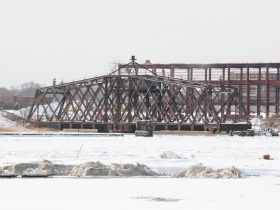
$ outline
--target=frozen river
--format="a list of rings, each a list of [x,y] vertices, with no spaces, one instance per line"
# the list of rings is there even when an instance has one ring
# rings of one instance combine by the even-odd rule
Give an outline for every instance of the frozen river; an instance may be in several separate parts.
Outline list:
[[[18,179],[0,179],[1,209],[86,209],[90,208],[99,209],[170,209],[174,208],[211,209],[279,209],[280,181],[280,137],[231,137],[226,135],[210,136],[155,136],[151,138],[137,137],[129,134],[122,137],[18,137],[0,136],[0,166],[24,162],[40,162],[45,159],[55,163],[72,164],[77,164],[89,161],[99,161],[104,164],[117,163],[136,163],[145,164],[155,171],[170,174],[174,171],[184,170],[190,166],[199,163],[216,169],[233,166],[243,172],[243,179],[177,179],[165,177],[161,178],[90,178],[78,179],[72,178]],[[152,201],[149,197],[154,197],[182,199],[178,201],[166,202]],[[261,159],[264,154],[269,154],[275,160],[265,160]],[[148,197],[145,199],[135,199],[138,197]],[[82,145],[78,159],[77,156]]]
[[[209,136],[155,136],[151,138],[139,137],[135,137],[132,135],[126,135],[123,137],[37,137],[22,137],[18,136],[12,137],[0,136],[0,165],[14,164],[21,162],[40,162],[45,159],[55,163],[72,164],[77,164],[89,161],[99,161],[105,164],[116,163],[134,163],[138,162],[147,165],[155,171],[169,174],[175,171],[182,170],[190,166],[201,162],[205,166],[217,168],[229,167],[233,165],[237,168],[249,174],[270,175],[280,175],[280,138],[276,137],[232,137],[227,135]],[[275,159],[270,161],[261,159],[266,153]],[[171,159],[162,158],[163,154],[169,154]],[[82,145],[82,149],[77,159],[77,155]]]

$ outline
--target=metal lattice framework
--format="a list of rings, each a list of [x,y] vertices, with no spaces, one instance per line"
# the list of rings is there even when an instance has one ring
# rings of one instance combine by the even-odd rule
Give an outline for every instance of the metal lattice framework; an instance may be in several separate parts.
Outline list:
[[[27,121],[43,126],[57,125],[59,129],[68,128],[87,128],[98,129],[102,131],[114,130],[131,132],[135,130],[135,124],[136,120],[149,119],[153,121],[154,130],[206,130],[215,127],[219,130],[227,130],[244,129],[248,127],[249,123],[246,111],[240,98],[238,90],[235,88],[210,84],[197,83],[185,80],[165,77],[160,77],[156,75],[112,75],[107,75],[38,89],[35,95],[34,100],[29,112]]]
[[[154,74],[165,76],[169,76],[173,78],[179,77],[191,81],[198,81],[204,83],[219,84],[234,87],[239,89],[239,93],[242,98],[243,103],[250,118],[259,118],[263,117],[268,118],[280,118],[280,63],[203,63],[192,63],[188,64],[178,63],[165,64],[153,63],[147,62],[136,67],[132,64],[118,64],[119,69],[118,74],[122,75],[135,68],[134,73],[137,75],[141,75],[152,72]]]

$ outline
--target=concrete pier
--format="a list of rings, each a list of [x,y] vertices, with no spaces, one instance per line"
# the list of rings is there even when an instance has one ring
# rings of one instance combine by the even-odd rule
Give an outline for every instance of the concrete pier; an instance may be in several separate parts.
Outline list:
[[[150,120],[140,120],[136,122],[136,127],[135,136],[139,136],[152,137],[153,135],[153,122]]]

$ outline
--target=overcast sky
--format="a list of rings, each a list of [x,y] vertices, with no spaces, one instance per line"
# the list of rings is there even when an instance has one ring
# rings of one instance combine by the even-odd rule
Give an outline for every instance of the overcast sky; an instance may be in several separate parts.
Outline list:
[[[128,63],[131,55],[135,55],[140,64],[149,59],[153,63],[198,63],[253,62],[280,62],[280,0],[152,0],[30,0],[0,0],[0,85],[8,88],[12,85],[18,85],[22,83],[31,81],[50,86],[53,79],[69,81],[108,73],[110,65],[115,59]]]

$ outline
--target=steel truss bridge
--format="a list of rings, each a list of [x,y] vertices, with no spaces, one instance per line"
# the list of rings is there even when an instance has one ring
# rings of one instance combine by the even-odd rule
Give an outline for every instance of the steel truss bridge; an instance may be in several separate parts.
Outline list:
[[[107,132],[111,130],[122,132],[133,132],[136,128],[136,121],[147,119],[152,120],[154,130],[176,130],[203,131],[216,129],[221,131],[238,130],[244,130],[251,126],[237,88],[213,84],[208,84],[156,75],[155,73],[148,75],[133,75],[129,72],[125,75],[114,74],[114,71],[112,74],[41,88],[36,91],[33,103],[29,111],[28,122],[39,127],[53,127],[59,129],[69,128],[88,129],[97,129],[101,132]],[[140,66],[132,56],[132,61],[127,65],[134,66],[136,68]]]

